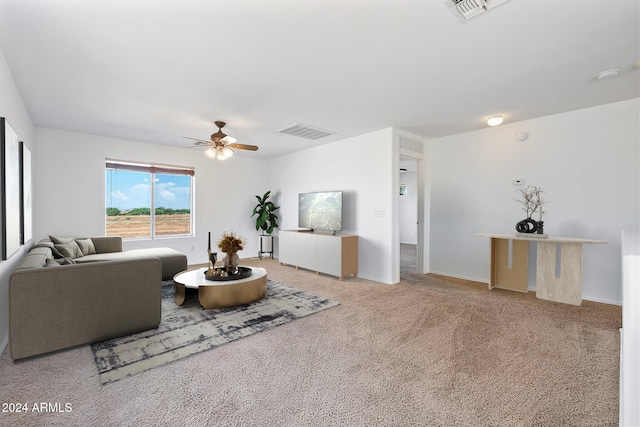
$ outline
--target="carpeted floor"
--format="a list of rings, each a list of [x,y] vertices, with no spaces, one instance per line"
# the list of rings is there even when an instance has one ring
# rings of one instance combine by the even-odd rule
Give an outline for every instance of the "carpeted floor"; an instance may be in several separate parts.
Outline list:
[[[11,361],[6,350],[0,359],[2,402],[51,402],[72,410],[50,413],[0,413],[0,425],[57,425],[324,426],[592,426],[618,425],[618,396],[620,307],[584,301],[582,308],[537,300],[534,293],[522,294],[426,275],[404,274],[400,284],[391,286],[351,278],[340,282],[334,278],[282,265],[272,259],[242,261],[244,265],[266,267],[271,279],[340,302],[339,306],[102,387],[88,346],[16,363]]]
[[[415,274],[417,270],[417,246],[412,244],[400,244],[400,279],[404,280],[411,276]]]

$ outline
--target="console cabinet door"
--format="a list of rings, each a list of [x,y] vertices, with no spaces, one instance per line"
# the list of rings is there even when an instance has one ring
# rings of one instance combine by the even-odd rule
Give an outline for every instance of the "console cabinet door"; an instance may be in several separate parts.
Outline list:
[[[316,270],[334,276],[342,277],[342,238],[338,236],[322,235],[316,235],[317,257],[317,266]]]
[[[296,233],[296,249],[297,253],[296,256],[299,263],[295,264],[301,268],[318,271],[317,262],[317,255],[318,251],[316,243],[318,237],[314,234],[301,232],[303,233]]]
[[[284,264],[297,265],[297,259],[296,255],[297,251],[297,244],[296,240],[298,233],[285,231],[280,231],[279,234],[279,261]]]

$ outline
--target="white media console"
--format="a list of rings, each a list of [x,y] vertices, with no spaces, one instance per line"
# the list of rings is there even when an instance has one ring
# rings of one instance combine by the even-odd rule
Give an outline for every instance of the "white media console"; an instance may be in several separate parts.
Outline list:
[[[339,277],[341,281],[346,276],[352,275],[357,278],[358,270],[358,236],[354,235],[334,234],[294,230],[279,231],[279,260],[281,264],[293,265],[297,268],[302,268]]]

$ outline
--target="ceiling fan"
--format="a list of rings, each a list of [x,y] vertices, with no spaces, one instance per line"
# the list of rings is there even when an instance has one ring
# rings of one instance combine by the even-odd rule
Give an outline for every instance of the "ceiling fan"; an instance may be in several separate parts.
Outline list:
[[[218,127],[218,131],[214,133],[210,136],[210,141],[201,140],[196,138],[184,137],[184,138],[197,141],[193,147],[208,147],[206,153],[211,157],[223,160],[232,156],[233,154],[233,149],[256,151],[258,150],[258,146],[237,143],[237,139],[234,137],[226,134],[221,130],[227,123],[220,121],[215,121],[215,125]]]

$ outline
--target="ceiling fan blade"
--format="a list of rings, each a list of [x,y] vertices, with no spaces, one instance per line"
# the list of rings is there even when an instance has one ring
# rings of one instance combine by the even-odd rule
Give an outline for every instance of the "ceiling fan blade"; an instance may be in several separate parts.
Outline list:
[[[259,147],[254,145],[240,144],[238,143],[228,144],[229,147],[237,149],[253,151],[257,151]]]
[[[196,144],[200,146],[204,145],[208,145],[213,144],[212,141],[208,141],[195,138],[188,137],[184,136],[183,138],[192,140],[196,141]]]

